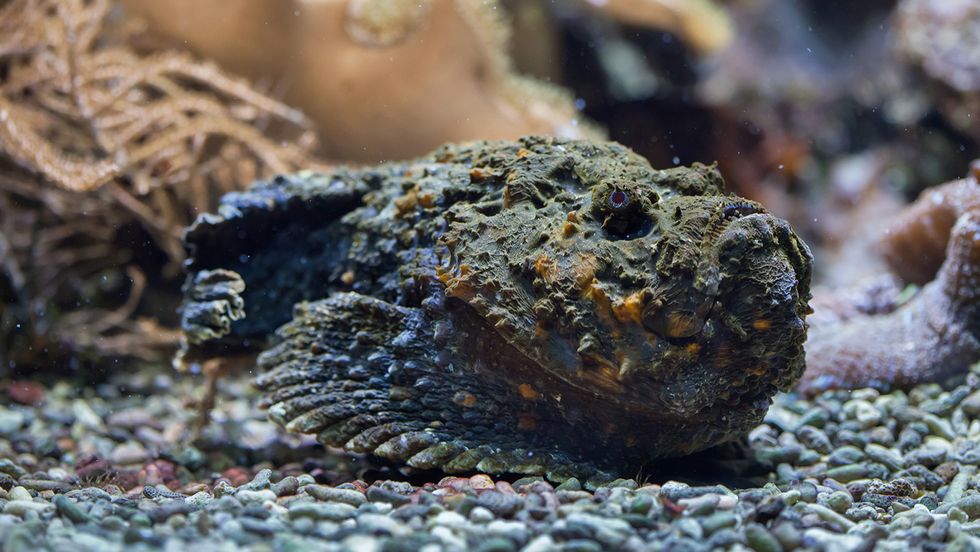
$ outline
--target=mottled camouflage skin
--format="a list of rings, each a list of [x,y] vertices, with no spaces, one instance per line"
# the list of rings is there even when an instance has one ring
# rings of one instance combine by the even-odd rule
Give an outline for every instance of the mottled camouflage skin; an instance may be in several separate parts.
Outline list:
[[[619,144],[528,138],[518,141],[448,145],[419,160],[364,169],[339,169],[331,174],[282,177],[226,197],[217,216],[203,216],[187,233],[191,257],[184,316],[190,359],[260,349],[258,384],[273,418],[291,430],[318,434],[320,441],[425,469],[543,474],[554,480],[597,473],[632,475],[649,459],[686,454],[731,439],[760,421],[775,391],[789,389],[802,373],[811,255],[785,222],[766,214],[761,205],[722,193],[723,183],[715,168],[703,166],[658,170]]]

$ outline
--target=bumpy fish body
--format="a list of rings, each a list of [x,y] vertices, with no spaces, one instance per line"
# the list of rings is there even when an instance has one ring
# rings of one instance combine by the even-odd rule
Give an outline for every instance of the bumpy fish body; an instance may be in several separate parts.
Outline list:
[[[542,474],[555,481],[603,472],[628,475],[651,459],[686,454],[734,438],[760,421],[776,391],[790,389],[802,373],[811,255],[785,222],[766,214],[761,205],[722,193],[723,182],[714,168],[698,165],[659,171],[621,145],[528,137],[519,141],[449,145],[420,160],[368,168],[284,177],[226,197],[218,215],[205,215],[188,232],[190,274],[183,314],[190,360],[260,349],[258,382],[272,418],[295,432],[316,433],[322,442],[418,467],[467,472]]]

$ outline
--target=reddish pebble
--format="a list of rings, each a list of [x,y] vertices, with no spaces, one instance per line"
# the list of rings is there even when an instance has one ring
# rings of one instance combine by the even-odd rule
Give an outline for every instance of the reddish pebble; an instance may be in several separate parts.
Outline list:
[[[440,488],[447,488],[459,492],[463,492],[472,488],[471,478],[453,477],[445,477],[439,481],[438,486]]]
[[[209,491],[208,485],[204,483],[191,483],[181,488],[178,492],[188,495],[192,495],[202,491]]]
[[[233,487],[237,487],[249,482],[252,478],[251,472],[248,469],[240,467],[233,467],[222,472],[222,477],[228,480]]]
[[[143,485],[155,486],[161,484],[172,490],[180,489],[181,483],[177,476],[177,468],[175,464],[164,460],[154,460],[147,463],[141,471],[139,479],[142,481]]]
[[[674,502],[670,500],[663,496],[662,501],[664,509],[671,517],[678,517],[684,514],[685,510],[685,507]]]
[[[502,493],[507,494],[511,494],[515,495],[518,494],[513,488],[509,482],[503,481],[498,481],[495,486],[496,490]]]
[[[93,480],[102,477],[107,477],[112,471],[110,464],[107,460],[101,459],[94,457],[80,459],[76,467],[76,474],[80,479],[87,480]]]
[[[476,490],[494,489],[494,482],[488,475],[484,474],[478,474],[469,478],[470,487]]]
[[[365,481],[361,480],[356,480],[349,483],[354,486],[359,492],[366,493],[369,486]]]
[[[44,398],[46,390],[41,384],[33,381],[15,381],[7,384],[6,391],[11,400],[24,405],[34,405],[40,402]]]

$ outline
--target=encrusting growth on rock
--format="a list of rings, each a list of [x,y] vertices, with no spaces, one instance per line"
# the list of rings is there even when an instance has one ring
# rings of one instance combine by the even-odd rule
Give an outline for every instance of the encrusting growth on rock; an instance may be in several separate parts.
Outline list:
[[[817,296],[813,304],[815,311],[807,345],[807,368],[799,389],[810,394],[833,388],[873,387],[884,390],[904,388],[966,372],[969,366],[980,359],[980,185],[977,180],[980,167],[975,162],[971,176],[927,191],[888,228],[882,240],[883,254],[898,278],[880,280],[864,294],[858,293],[850,304],[842,304],[839,298]],[[902,289],[903,284],[925,284],[910,298],[906,299]]]
[[[217,215],[203,215],[187,234],[190,273],[184,307],[188,350],[184,359],[200,360],[262,349],[257,382],[272,418],[290,430],[316,434],[322,442],[421,468],[544,475],[554,480],[633,473],[653,458],[686,454],[739,436],[760,421],[776,391],[791,389],[802,371],[811,256],[786,223],[766,213],[760,204],[723,194],[723,181],[715,168],[702,165],[659,170],[619,144],[531,137],[516,141],[447,145],[418,161],[281,177],[226,197]],[[232,316],[243,303],[245,318]]]
[[[974,141],[980,138],[980,119],[976,116],[980,108],[980,4],[974,0],[901,0],[897,5],[893,21],[898,53],[915,65],[930,82],[930,95],[933,102],[953,126],[973,137]]]

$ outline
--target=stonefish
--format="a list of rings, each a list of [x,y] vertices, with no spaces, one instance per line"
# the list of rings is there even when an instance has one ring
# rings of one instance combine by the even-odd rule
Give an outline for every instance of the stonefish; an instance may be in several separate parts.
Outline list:
[[[482,142],[446,146],[421,159],[366,168],[282,176],[225,197],[217,215],[203,215],[186,233],[190,256],[183,316],[188,361],[259,351],[257,383],[272,418],[292,432],[316,433],[320,442],[423,469],[438,468],[450,473],[473,472],[535,474],[557,481],[599,473],[631,475],[650,459],[688,454],[739,436],[761,420],[776,390],[790,390],[803,371],[812,255],[786,222],[767,214],[762,205],[724,193],[720,173],[705,165],[657,170],[622,145],[532,137],[513,142]]]

